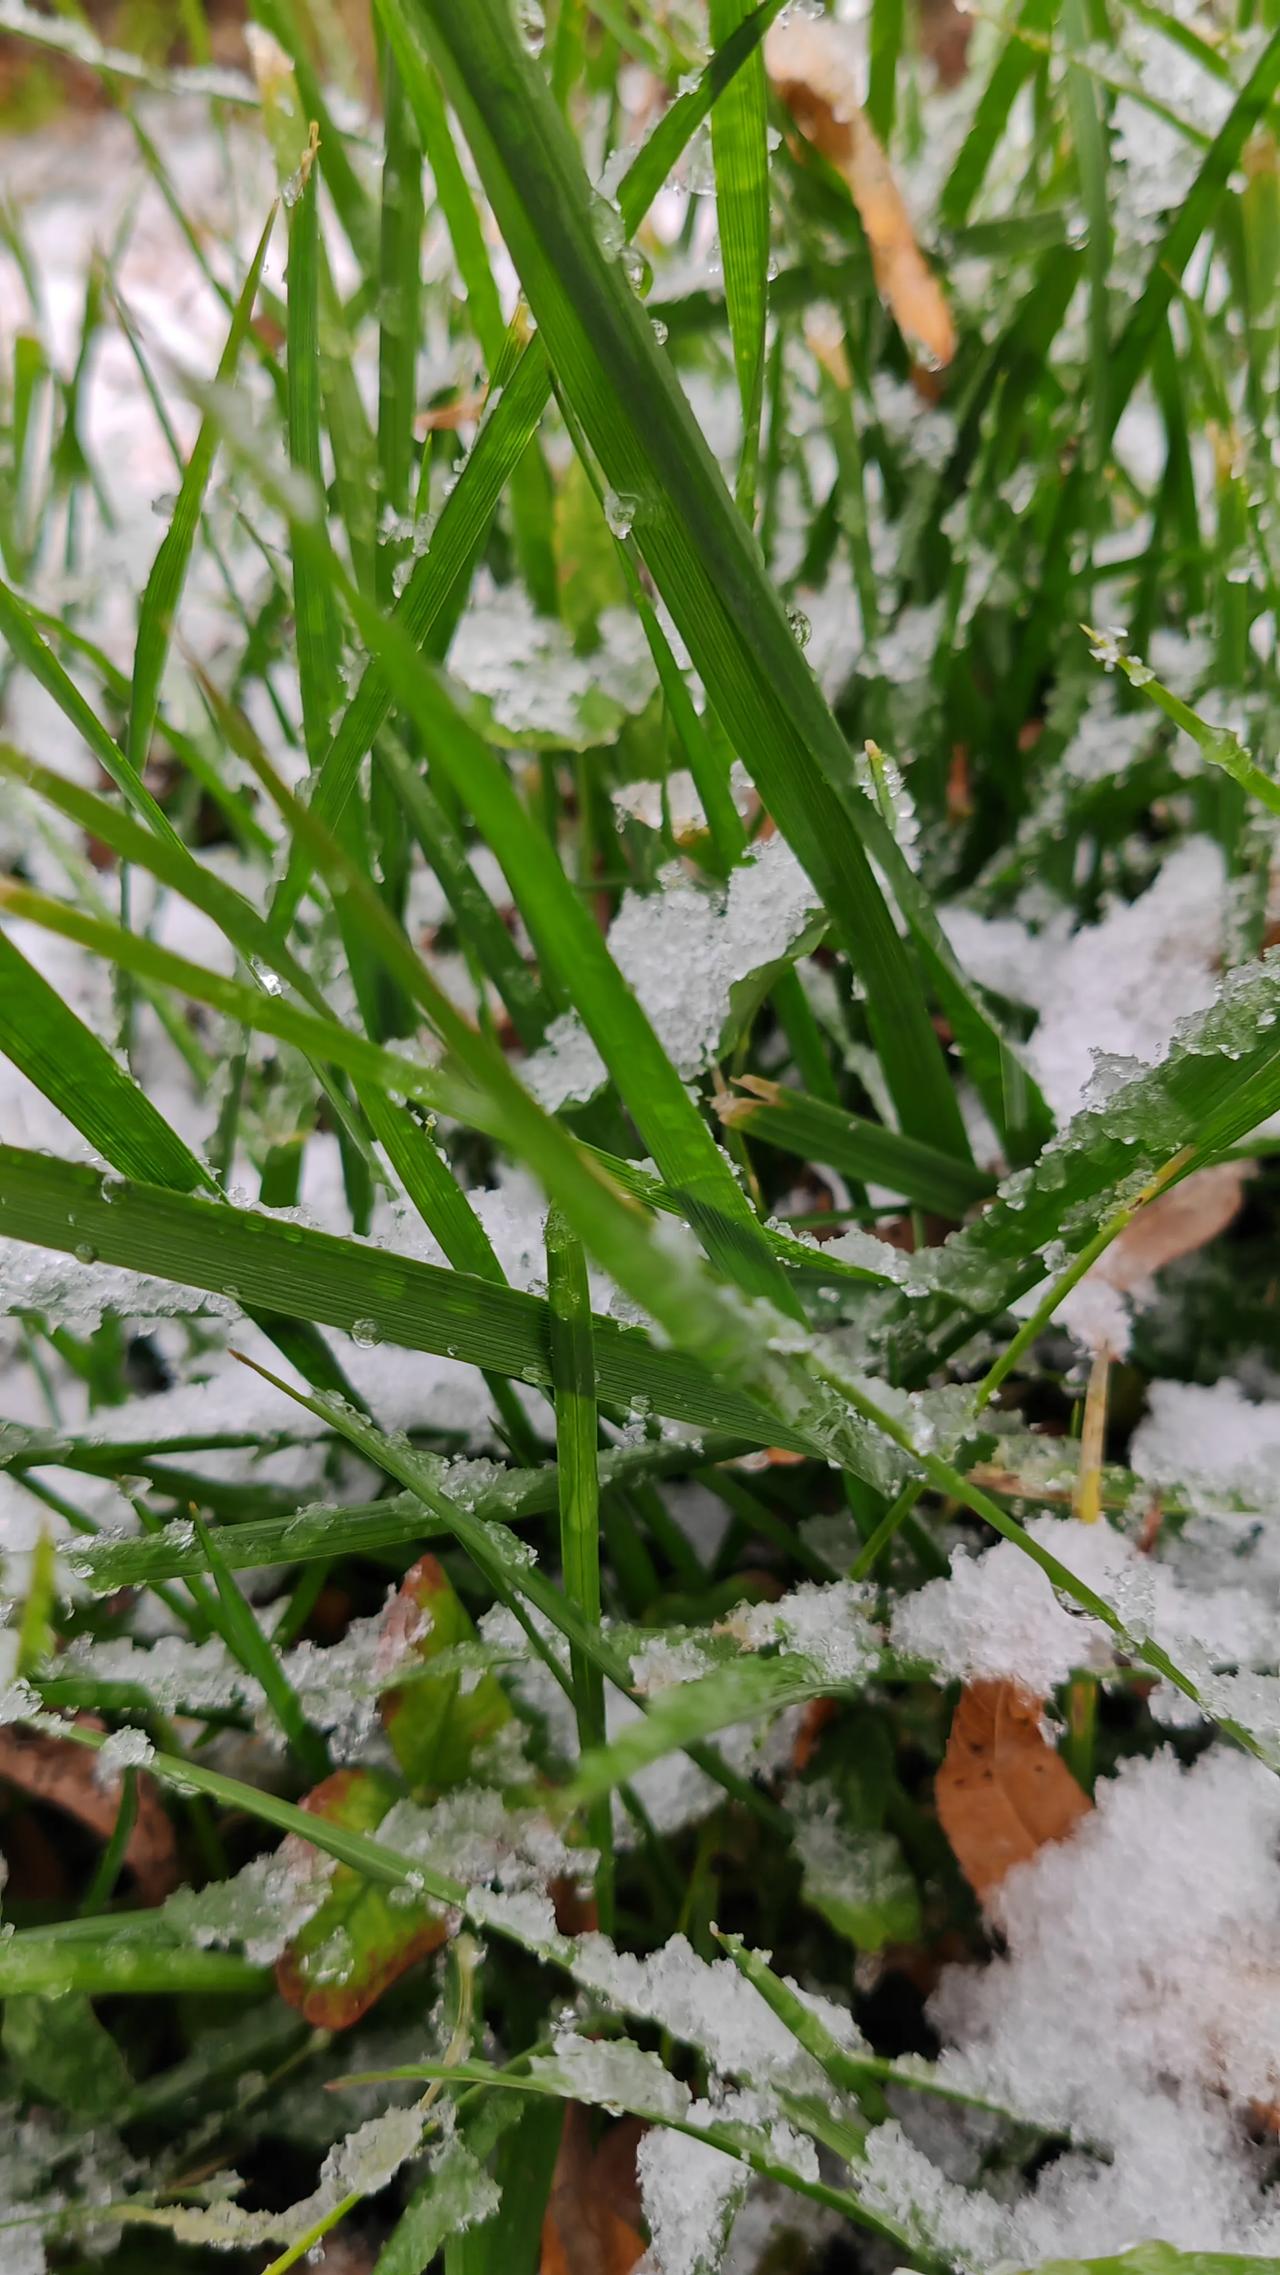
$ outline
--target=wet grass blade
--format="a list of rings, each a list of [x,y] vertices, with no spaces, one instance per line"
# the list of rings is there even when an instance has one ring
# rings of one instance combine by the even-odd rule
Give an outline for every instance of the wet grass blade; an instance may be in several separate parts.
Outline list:
[[[740,1083],[745,1095],[724,1099],[718,1107],[722,1121],[804,1160],[820,1162],[856,1179],[885,1185],[914,1204],[957,1219],[993,1191],[993,1181],[983,1173],[913,1139],[826,1102],[754,1076]]]
[[[220,421],[210,412],[205,413],[180,487],[170,526],[157,554],[141,598],[134,656],[126,752],[135,774],[140,776],[146,764],[157,714],[161,682],[174,631],[175,620],[195,541],[220,433]],[[258,242],[236,305],[216,376],[219,388],[232,385],[251,319],[275,218],[274,205]]]
[[[600,1487],[597,1456],[597,1417],[591,1317],[585,1256],[580,1243],[558,1213],[550,1213],[546,1230],[550,1343],[555,1401],[561,1561],[565,1591],[587,1621],[598,1628],[601,1618],[600,1543]],[[605,1737],[604,1685],[600,1672],[577,1648],[571,1648],[570,1665],[580,1752],[602,1747]],[[607,1802],[588,1813],[588,1833],[599,1857],[595,1882],[600,1927],[612,1934],[614,1880],[611,1812]]]
[[[762,51],[758,46],[713,106],[711,124],[718,221],[728,315],[742,411],[743,430],[737,490],[738,505],[750,523],[753,519],[759,456],[767,308],[770,219],[766,84]],[[723,47],[748,17],[748,0],[710,0],[710,32],[717,49]]]
[[[100,1262],[215,1291],[234,1284],[243,1302],[348,1332],[372,1319],[384,1341],[437,1353],[543,1385],[552,1384],[546,1304],[532,1296],[263,1215],[127,1182],[104,1193],[94,1170],[0,1146],[0,1233],[72,1255],[80,1244],[93,1247]],[[687,1357],[655,1347],[643,1333],[599,1318],[593,1332],[597,1388],[600,1399],[629,1407],[639,1395],[662,1414],[764,1443],[805,1445],[762,1407],[731,1389],[721,1390]]]
[[[749,762],[762,796],[815,883],[867,989],[869,1020],[904,1127],[964,1157],[967,1144],[921,982],[875,882],[867,855],[890,859],[892,836],[855,784],[850,756],[676,381],[621,270],[598,244],[580,159],[542,76],[521,48],[499,0],[482,0],[461,14],[433,0],[425,9],[434,48],[564,392],[616,496],[631,500],[636,539],[735,745]],[[401,0],[383,0],[389,14],[401,12]]]
[[[5,931],[0,928],[0,1049],[114,1168],[124,1174],[189,1192],[211,1183],[206,1170],[107,1048],[77,1017],[48,982],[23,955]]]

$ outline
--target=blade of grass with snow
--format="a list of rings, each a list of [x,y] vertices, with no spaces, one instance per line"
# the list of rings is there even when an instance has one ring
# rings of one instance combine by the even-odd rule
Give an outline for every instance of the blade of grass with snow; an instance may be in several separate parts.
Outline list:
[[[854,784],[850,757],[690,414],[689,407],[619,266],[600,250],[580,161],[545,82],[521,49],[499,0],[480,0],[462,16],[434,5],[425,9],[432,43],[561,384],[616,496],[628,501],[638,543],[733,739],[749,762],[763,797],[821,893],[867,987],[871,1023],[904,1126],[963,1156],[968,1149],[921,985],[872,876],[866,848],[881,859],[892,837]],[[401,0],[383,0],[387,18],[403,13]]]

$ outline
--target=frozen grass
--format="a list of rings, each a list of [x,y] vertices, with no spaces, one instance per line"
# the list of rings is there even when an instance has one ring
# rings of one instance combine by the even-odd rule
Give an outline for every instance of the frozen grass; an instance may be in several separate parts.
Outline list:
[[[257,0],[249,73],[185,64],[103,48],[74,11],[0,6],[0,25],[97,73],[110,102],[1,151],[0,1409],[3,2274],[342,2265],[387,2275],[610,2275],[645,2250],[651,2275],[1102,2266],[1194,2275],[1280,2267],[1280,1399],[1276,1393],[1276,690],[1280,35],[1268,10],[1072,0],[962,20],[884,0],[835,21],[732,0],[666,8],[376,0],[383,99],[372,113],[320,0]],[[1029,1689],[1095,1809],[975,1905],[932,1806],[958,1683]]]

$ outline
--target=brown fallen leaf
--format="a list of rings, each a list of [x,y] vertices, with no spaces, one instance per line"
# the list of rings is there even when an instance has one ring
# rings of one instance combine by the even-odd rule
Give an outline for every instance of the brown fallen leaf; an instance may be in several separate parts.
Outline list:
[[[1104,1253],[1093,1271],[1119,1292],[1131,1292],[1169,1264],[1200,1249],[1230,1225],[1242,1204],[1246,1181],[1253,1173],[1253,1164],[1226,1162],[1197,1171],[1144,1205]]]
[[[609,2128],[596,2146],[592,2141],[590,2111],[571,2102],[565,2108],[563,2131],[542,2228],[540,2275],[630,2275],[647,2248],[638,2227],[640,2211],[635,2162],[636,2149],[645,2129],[638,2119],[624,2119]]]
[[[0,1727],[0,1778],[34,1799],[65,1812],[105,1843],[115,1828],[120,1799],[120,1779],[99,1782],[94,1773],[97,1755],[71,1741],[10,1725]],[[138,1776],[136,1818],[125,1849],[124,1862],[132,1875],[140,1902],[145,1906],[157,1905],[176,1885],[179,1878],[174,1830],[152,1781],[142,1772]]]
[[[966,1686],[957,1705],[944,1759],[935,1782],[935,1798],[940,1822],[966,1879],[983,1901],[994,1893],[1014,1865],[1032,1859],[1043,1845],[1067,1838],[1093,1805],[1043,1732],[1040,1701],[1009,1681],[981,1681]]]
[[[776,20],[764,40],[766,70],[802,135],[814,144],[845,180],[867,234],[878,289],[904,335],[916,344],[935,367],[949,364],[956,350],[955,328],[941,287],[921,254],[905,204],[884,151],[861,109],[857,77],[844,30],[833,19],[795,16]]]

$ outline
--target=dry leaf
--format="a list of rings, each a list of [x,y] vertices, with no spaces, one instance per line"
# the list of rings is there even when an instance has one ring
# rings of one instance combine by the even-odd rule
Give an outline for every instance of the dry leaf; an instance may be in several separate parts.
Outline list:
[[[637,2119],[625,2119],[612,2126],[593,2148],[590,2111],[571,2102],[566,2105],[561,2141],[542,2229],[540,2275],[630,2275],[647,2248],[637,2226],[640,2212],[635,2163],[636,2149],[645,2129]]]
[[[120,1779],[100,1783],[95,1775],[96,1755],[72,1741],[8,1725],[0,1728],[0,1777],[33,1799],[64,1811],[105,1843],[114,1829],[120,1801]],[[141,1904],[156,1905],[178,1884],[175,1833],[151,1779],[138,1774],[136,1816],[123,1859],[132,1875]]]
[[[1200,1249],[1230,1225],[1242,1204],[1246,1179],[1253,1172],[1253,1164],[1226,1162],[1197,1171],[1144,1206],[1100,1258],[1094,1272],[1119,1292],[1132,1292],[1165,1266]]]
[[[945,1756],[934,1785],[938,1816],[966,1880],[985,1902],[1015,1864],[1030,1860],[1045,1843],[1065,1839],[1093,1805],[1043,1732],[1040,1701],[1009,1681],[983,1681],[966,1686],[956,1708]]]
[[[950,363],[956,349],[955,328],[940,286],[921,254],[908,213],[885,153],[860,108],[857,76],[844,30],[829,18],[794,17],[775,21],[765,39],[765,66],[782,101],[790,110],[801,133],[817,147],[845,180],[868,237],[878,289],[902,331],[936,367]]]

